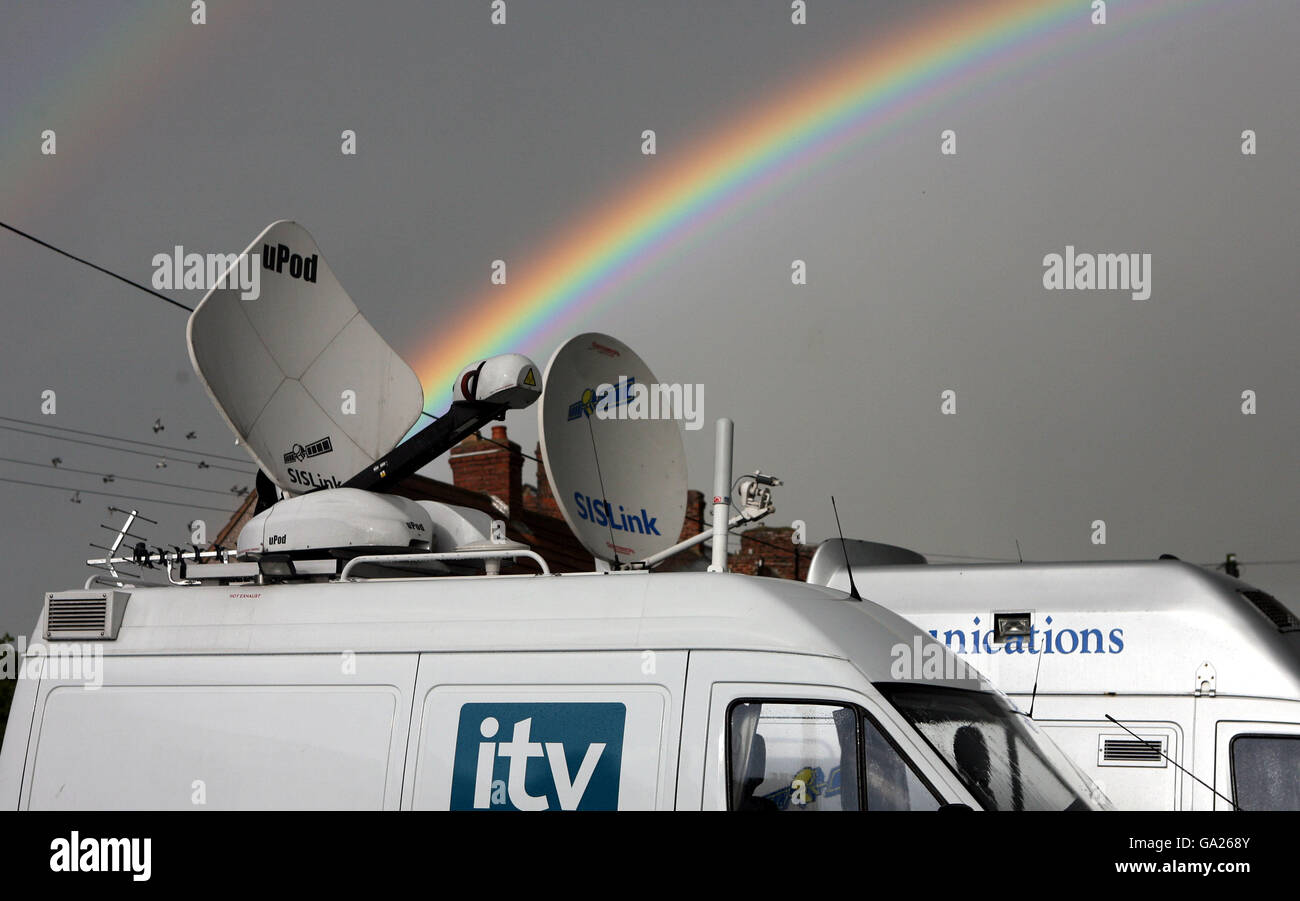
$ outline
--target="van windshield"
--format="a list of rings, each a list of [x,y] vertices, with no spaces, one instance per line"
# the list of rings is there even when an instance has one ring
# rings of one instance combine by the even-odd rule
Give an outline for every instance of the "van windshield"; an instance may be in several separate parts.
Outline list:
[[[1026,716],[1013,709],[1007,699],[999,693],[891,681],[875,685],[931,745],[986,810],[1078,810],[1109,806],[1099,791]]]

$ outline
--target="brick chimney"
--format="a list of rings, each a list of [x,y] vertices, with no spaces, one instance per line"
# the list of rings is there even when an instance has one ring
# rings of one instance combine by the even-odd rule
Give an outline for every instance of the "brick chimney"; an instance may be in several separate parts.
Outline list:
[[[741,533],[741,546],[739,552],[729,557],[729,568],[735,572],[800,580],[806,578],[813,548],[793,544],[793,529],[789,527],[756,527]]]
[[[522,470],[523,460],[520,446],[508,439],[506,426],[492,426],[491,441],[482,438],[477,434],[471,436],[451,450],[449,458],[454,484],[458,487],[494,496],[509,505],[510,517],[517,517],[523,510]]]
[[[545,462],[539,442],[536,447],[535,456],[539,462],[537,466],[537,491],[536,504],[538,511],[552,517],[561,518],[561,513],[554,497],[553,490],[549,483],[549,475],[546,469]]]

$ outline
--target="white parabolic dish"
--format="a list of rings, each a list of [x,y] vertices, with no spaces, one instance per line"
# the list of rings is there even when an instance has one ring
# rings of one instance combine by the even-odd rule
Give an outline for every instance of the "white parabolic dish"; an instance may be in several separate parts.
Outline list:
[[[555,497],[569,527],[595,557],[615,563],[632,562],[662,551],[678,541],[685,515],[687,475],[684,447],[678,421],[671,418],[602,418],[594,411],[600,385],[615,386],[609,409],[616,415],[630,400],[617,392],[621,376],[627,385],[655,386],[655,377],[641,358],[622,342],[605,334],[587,333],[571,338],[552,355],[543,380],[544,390],[539,410],[539,428],[542,448]]]
[[[237,287],[214,287],[192,313],[186,334],[195,371],[219,411],[258,465],[283,490],[293,495],[341,484],[392,450],[418,418],[424,401],[420,379],[365,319],[324,260],[310,234],[297,223],[279,220],[267,228],[246,250],[261,269],[260,296],[245,300]]]

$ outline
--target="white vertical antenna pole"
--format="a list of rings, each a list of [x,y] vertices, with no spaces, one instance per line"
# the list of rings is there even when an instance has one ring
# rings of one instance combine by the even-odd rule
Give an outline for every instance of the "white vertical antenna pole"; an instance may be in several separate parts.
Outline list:
[[[729,494],[731,482],[733,451],[733,422],[727,418],[719,418],[717,422],[715,445],[715,466],[713,500],[712,543],[712,561],[708,572],[723,572],[727,571],[728,549],[728,524],[731,502]]]

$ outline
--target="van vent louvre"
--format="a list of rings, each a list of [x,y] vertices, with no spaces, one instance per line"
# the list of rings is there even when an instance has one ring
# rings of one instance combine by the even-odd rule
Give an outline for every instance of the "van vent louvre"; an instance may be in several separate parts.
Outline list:
[[[50,634],[73,632],[81,633],[93,631],[106,633],[108,629],[108,598],[63,599],[50,598],[47,622],[47,629]]]
[[[1103,745],[1103,759],[1107,761],[1134,763],[1159,762],[1163,760],[1162,743],[1159,739],[1149,740],[1143,740],[1128,738],[1105,738]]]
[[[1270,594],[1257,589],[1239,591],[1243,597],[1272,622],[1280,632],[1287,632],[1300,630],[1300,620],[1285,606]]]

